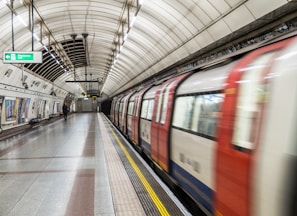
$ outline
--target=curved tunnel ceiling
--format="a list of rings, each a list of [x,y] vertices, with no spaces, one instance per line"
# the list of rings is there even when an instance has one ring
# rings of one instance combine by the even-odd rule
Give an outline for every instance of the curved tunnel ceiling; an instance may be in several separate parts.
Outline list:
[[[34,31],[35,35],[33,49],[43,53],[43,64],[26,64],[25,68],[58,85],[65,86],[71,91],[72,86],[77,84],[65,83],[65,81],[78,80],[92,80],[100,82],[98,89],[111,97],[139,83],[175,63],[228,35],[233,33],[273,11],[288,4],[296,5],[296,1],[280,0],[180,0],[67,0],[17,0],[11,1],[1,0],[0,5],[0,23],[2,31],[0,33],[0,51],[11,51],[14,44],[14,50],[32,51],[32,33],[30,26],[32,3],[34,3]],[[11,10],[14,14],[13,30],[14,39],[12,42],[12,23]],[[87,90],[85,84],[78,84]]]

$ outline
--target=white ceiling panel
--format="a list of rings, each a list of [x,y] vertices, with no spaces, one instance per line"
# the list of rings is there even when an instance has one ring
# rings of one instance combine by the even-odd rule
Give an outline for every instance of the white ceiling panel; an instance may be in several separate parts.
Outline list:
[[[209,4],[213,4],[212,5],[216,10],[217,11],[221,14],[223,14],[230,9],[230,5],[228,5],[228,3],[224,0],[218,0],[214,1],[209,1]]]
[[[195,40],[198,41],[199,44],[201,48],[203,48],[210,44],[214,42],[214,41],[211,35],[206,29],[205,31],[203,31],[199,34],[196,36]]]
[[[209,0],[201,0],[196,3],[196,5],[212,20],[213,20],[220,16],[220,14],[218,10],[212,5],[214,4],[211,4]]]
[[[209,34],[213,37],[211,38],[216,41],[217,40],[231,33],[230,29],[223,20],[220,20],[213,25],[208,28],[208,30]]]
[[[185,43],[184,47],[187,49],[189,54],[192,54],[201,48],[199,44],[196,40],[190,40],[189,42]]]
[[[264,15],[281,6],[289,2],[286,0],[260,0],[262,1],[256,0],[250,0],[245,3],[248,8],[256,19],[257,19]]]
[[[190,13],[187,15],[187,19],[189,23],[186,25],[188,29],[192,34],[193,36],[193,34],[197,34],[197,31],[203,28],[204,26],[200,19],[198,18],[198,14]]]
[[[191,32],[188,26],[188,22],[184,23],[182,21],[176,24],[176,25],[172,30],[177,33],[180,40],[181,40],[180,42],[182,43],[192,37],[193,33],[192,30]],[[196,31],[197,33],[197,28]]]
[[[207,14],[206,9],[205,7],[205,9],[200,7],[201,6],[197,5],[196,6],[192,8],[192,13],[195,14],[203,25],[203,27],[208,24],[212,21],[211,17]]]
[[[244,5],[240,7],[232,13],[228,14],[225,18],[224,16],[224,20],[228,26],[231,30],[233,32],[246,25],[249,23],[253,22],[255,19],[255,17],[253,16],[245,5]],[[244,19],[238,19],[238,17],[244,17]]]
[[[14,46],[16,51],[32,49],[31,43],[32,39],[32,34],[26,29],[24,29],[20,31],[19,30],[18,34],[15,34],[15,42]],[[36,44],[34,44],[34,48],[38,46],[40,47],[40,45]]]

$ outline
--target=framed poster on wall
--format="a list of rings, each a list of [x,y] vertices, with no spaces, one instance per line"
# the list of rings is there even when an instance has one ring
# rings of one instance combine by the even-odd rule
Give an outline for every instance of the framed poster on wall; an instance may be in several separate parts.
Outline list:
[[[5,108],[5,117],[6,122],[12,122],[16,120],[16,114],[15,110],[16,98],[13,98],[5,97],[5,104],[4,102]]]
[[[0,132],[2,129],[2,110],[4,98],[4,96],[0,96]]]

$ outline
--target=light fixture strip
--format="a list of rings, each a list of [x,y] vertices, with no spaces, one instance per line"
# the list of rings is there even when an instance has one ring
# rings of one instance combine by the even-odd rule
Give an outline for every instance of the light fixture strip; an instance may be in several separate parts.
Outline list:
[[[112,72],[116,62],[119,57],[119,53],[120,53],[122,49],[124,44],[128,37],[128,35],[135,22],[137,16],[140,10],[143,3],[143,0],[136,0],[132,1],[126,0],[125,4],[124,4],[119,25],[118,30],[114,39],[115,49],[112,46],[112,51],[111,58],[109,64],[109,65],[106,70],[106,75],[103,82],[104,83],[101,89],[101,93],[102,93],[105,86],[105,81],[110,74]],[[134,5],[136,1],[136,10],[134,14],[129,11],[133,9],[133,3]],[[125,32],[125,24],[127,24],[127,29]],[[133,14],[133,15],[132,19],[130,18],[131,14]],[[120,43],[120,38],[122,38],[122,43]],[[127,17],[124,16],[126,15]]]
[[[31,24],[30,28],[31,26],[32,40],[32,51],[34,51],[34,0],[31,0]]]
[[[24,26],[25,27],[27,28],[28,26],[26,22],[20,17],[20,14],[19,16],[16,12],[15,14],[17,18]]]
[[[50,48],[51,41],[58,46],[59,49],[56,48],[58,47],[53,47],[56,53],[60,58],[63,62],[63,65],[66,65],[67,62],[68,68],[66,69],[71,70],[71,67],[74,71],[74,67],[71,61],[67,61],[68,60],[67,57],[65,61],[65,58],[64,57],[68,55],[63,55],[60,50],[63,50],[63,47],[58,43],[54,37],[46,24],[43,19],[36,7],[33,4],[33,8],[35,11],[34,16],[37,16],[40,21],[41,28],[40,29],[40,35],[42,38],[44,34],[43,30],[44,31],[48,32],[46,33],[48,38],[48,45]],[[34,0],[22,0],[24,1],[24,5],[32,5],[32,4]],[[39,40],[39,41],[43,47],[46,47],[42,40]],[[48,49],[46,49],[53,58],[56,59],[56,57],[51,54]],[[28,29],[30,30],[30,24]],[[31,20],[29,17],[29,21]],[[29,11],[30,13],[30,8]],[[30,14],[29,15],[30,17]]]
[[[39,24],[40,27],[39,32],[40,40],[38,40],[42,42],[43,34],[43,30],[42,32],[43,27],[43,23],[41,21]]]
[[[11,0],[11,10],[12,8],[11,13],[11,21],[12,35],[12,51],[16,50],[14,48],[14,13],[13,4],[13,0]]]

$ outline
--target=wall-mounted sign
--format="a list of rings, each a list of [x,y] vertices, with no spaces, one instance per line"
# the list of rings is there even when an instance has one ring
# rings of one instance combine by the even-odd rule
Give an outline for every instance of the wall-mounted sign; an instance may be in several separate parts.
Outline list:
[[[3,52],[3,63],[42,63],[43,61],[42,56],[42,52],[25,52],[14,51],[10,52]]]

